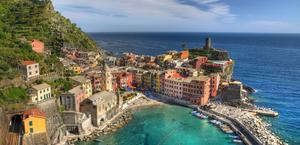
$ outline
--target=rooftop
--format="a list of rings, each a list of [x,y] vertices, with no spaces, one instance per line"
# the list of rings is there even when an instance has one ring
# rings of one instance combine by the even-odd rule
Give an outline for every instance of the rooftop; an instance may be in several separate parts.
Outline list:
[[[81,86],[77,86],[68,91],[70,93],[75,94],[75,96],[76,96],[82,93],[83,92],[81,88]]]
[[[36,108],[31,108],[33,109],[29,109],[25,111],[24,111],[23,115],[23,119],[25,119],[29,117],[30,116],[41,117],[45,118],[46,116],[46,114],[38,109]]]
[[[45,83],[43,83],[41,84],[32,86],[32,88],[36,90],[40,90],[48,88],[52,87],[51,86]]]
[[[83,76],[73,76],[75,77],[70,77],[70,79],[76,82],[81,83],[85,83],[90,80]]]
[[[112,92],[103,91],[92,95],[91,97],[87,98],[89,100],[93,102],[93,105],[96,105],[100,102],[104,102],[102,101],[106,102],[110,101],[110,100],[115,98],[116,96],[116,94]]]
[[[22,61],[22,65],[29,65],[36,64],[36,62],[34,61]]]

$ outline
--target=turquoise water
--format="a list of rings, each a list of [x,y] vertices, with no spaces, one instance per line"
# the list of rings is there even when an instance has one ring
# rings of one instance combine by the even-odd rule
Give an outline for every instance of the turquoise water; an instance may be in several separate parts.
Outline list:
[[[212,37],[213,47],[218,48],[223,48],[229,51],[231,56],[235,61],[234,78],[240,80],[244,83],[258,90],[253,96],[255,96],[257,105],[261,106],[270,107],[279,112],[279,117],[271,118],[266,119],[271,124],[271,128],[290,145],[300,145],[300,90],[300,60],[300,34],[266,34],[244,33],[202,33],[197,33],[94,33],[90,34],[103,48],[112,52],[118,55],[124,52],[131,52],[148,55],[158,55],[170,50],[182,50],[181,46],[183,42],[189,47],[201,47],[204,43],[204,38],[208,36]]]
[[[91,141],[92,142],[82,142],[75,144],[78,145],[143,145],[232,145],[234,144],[228,135],[224,133],[213,125],[209,124],[207,120],[201,120],[195,117],[190,114],[191,109],[178,106],[170,105],[162,105],[164,106],[149,107],[138,110],[134,112],[134,119],[130,121],[131,122],[113,134],[99,137],[104,142],[99,143]]]

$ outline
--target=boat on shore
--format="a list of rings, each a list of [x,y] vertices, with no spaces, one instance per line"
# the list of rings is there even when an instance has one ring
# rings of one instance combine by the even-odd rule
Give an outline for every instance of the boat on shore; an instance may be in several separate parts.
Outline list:
[[[103,141],[99,139],[95,139],[92,141],[97,142],[101,142]]]
[[[243,143],[242,140],[238,139],[234,139],[233,142],[236,143]]]
[[[209,117],[205,115],[196,111],[194,111],[190,112],[193,113],[191,114],[201,119],[207,119]]]

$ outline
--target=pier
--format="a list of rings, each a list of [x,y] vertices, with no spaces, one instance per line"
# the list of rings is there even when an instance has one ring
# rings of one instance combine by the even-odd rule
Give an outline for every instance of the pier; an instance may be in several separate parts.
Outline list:
[[[197,110],[202,113],[210,117],[220,121],[224,123],[229,125],[234,132],[241,138],[246,145],[263,145],[256,137],[252,135],[250,131],[245,128],[241,123],[236,120],[229,118],[220,114],[216,112],[208,111],[203,110],[198,107],[197,106]],[[193,108],[195,108],[194,106]]]

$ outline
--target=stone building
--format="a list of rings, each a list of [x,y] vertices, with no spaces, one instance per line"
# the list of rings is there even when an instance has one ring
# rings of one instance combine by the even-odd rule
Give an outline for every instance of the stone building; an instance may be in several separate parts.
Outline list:
[[[51,98],[51,86],[45,83],[43,83],[41,84],[32,86],[30,90],[31,101],[32,103],[36,103],[41,102],[47,100]]]
[[[21,65],[20,64],[19,68],[22,74],[23,79],[25,79],[26,81],[30,81],[29,80],[38,78],[40,74],[39,65],[39,64],[34,61],[23,61]]]
[[[243,86],[241,82],[235,81],[236,82],[224,83],[222,85],[222,90],[221,99],[223,102],[227,102],[231,103],[240,102],[242,101],[246,98],[247,94],[247,93],[244,89],[243,91]]]
[[[81,112],[83,112],[89,115],[91,115],[92,119],[92,124],[95,126],[99,126],[103,125],[106,121],[112,118],[117,112],[119,107],[118,104],[118,98],[116,94],[112,92],[102,91],[104,92],[97,93],[90,97],[84,100],[81,104]]]

